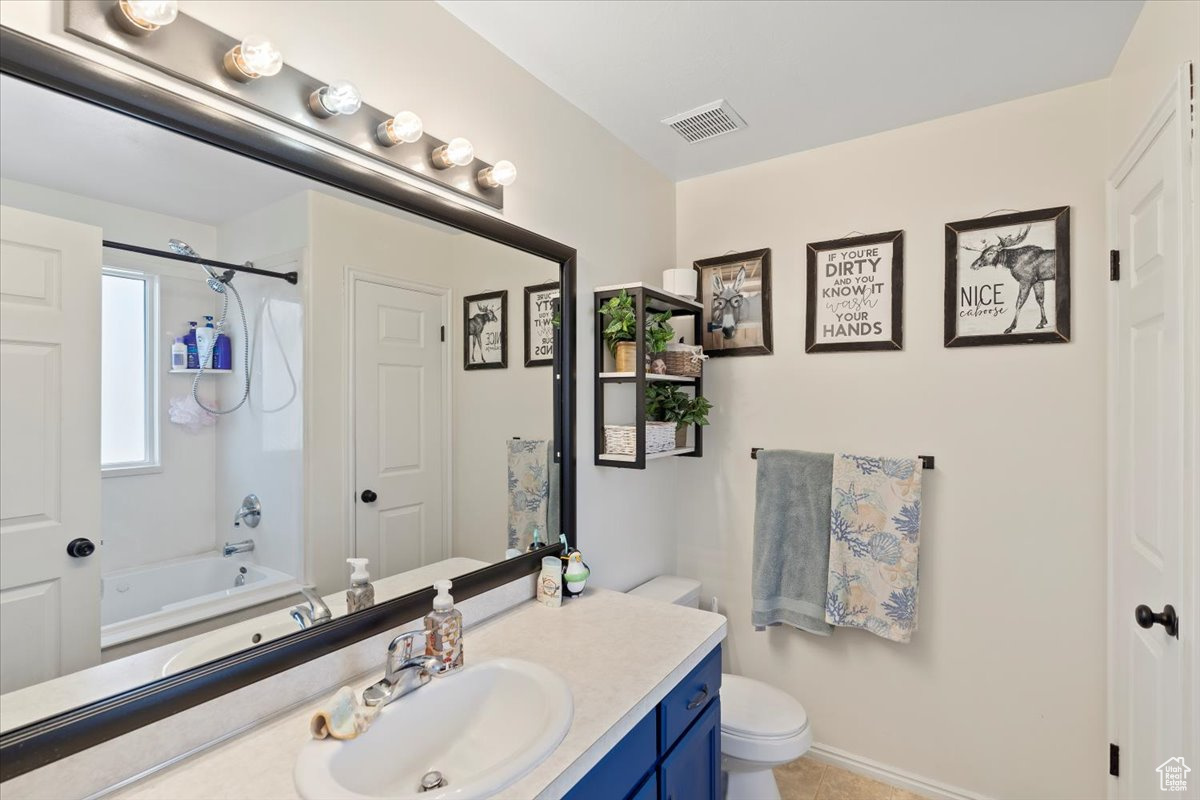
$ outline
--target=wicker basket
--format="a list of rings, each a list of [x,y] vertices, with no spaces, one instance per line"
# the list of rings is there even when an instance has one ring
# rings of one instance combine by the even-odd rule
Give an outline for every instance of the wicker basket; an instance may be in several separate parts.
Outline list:
[[[605,425],[605,454],[636,456],[636,426]],[[645,423],[646,435],[646,454],[652,454],[675,449],[676,439],[676,424],[668,422],[649,422]]]
[[[654,354],[652,358],[658,360],[662,360],[666,369],[666,374],[685,377],[700,377],[702,373],[703,359],[702,348],[688,345],[670,344],[665,351]]]

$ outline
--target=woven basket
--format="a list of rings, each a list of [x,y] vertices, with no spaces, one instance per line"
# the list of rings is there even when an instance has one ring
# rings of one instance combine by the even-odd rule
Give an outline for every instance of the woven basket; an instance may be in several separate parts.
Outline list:
[[[636,426],[605,425],[605,454],[636,456]],[[651,454],[675,449],[676,435],[676,424],[667,422],[646,422],[646,453]]]
[[[685,377],[698,377],[702,376],[703,359],[702,348],[688,345],[670,344],[667,350],[653,355],[652,359],[662,359],[666,369],[666,374]]]

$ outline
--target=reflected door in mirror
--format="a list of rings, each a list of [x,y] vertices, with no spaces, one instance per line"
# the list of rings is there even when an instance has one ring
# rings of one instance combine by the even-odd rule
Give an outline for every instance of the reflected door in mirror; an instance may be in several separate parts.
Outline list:
[[[355,555],[369,559],[372,578],[383,578],[448,557],[445,528],[446,416],[446,347],[442,339],[446,302],[444,296],[355,277],[354,282],[354,380],[356,505]]]
[[[101,230],[95,227],[5,206],[0,215],[0,410],[0,616],[0,692],[7,692],[99,663],[100,562],[97,556],[71,557],[67,545],[80,537],[99,542],[100,490],[99,328]]]

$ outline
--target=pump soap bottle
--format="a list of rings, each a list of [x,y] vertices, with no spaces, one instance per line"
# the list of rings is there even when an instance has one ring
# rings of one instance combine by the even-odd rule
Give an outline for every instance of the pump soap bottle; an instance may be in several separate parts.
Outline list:
[[[347,599],[347,612],[352,613],[369,608],[374,605],[374,588],[369,581],[369,574],[367,570],[368,559],[362,558],[348,558],[346,562],[352,566],[351,583],[346,595]]]
[[[453,605],[453,598],[449,592],[452,585],[451,580],[440,580],[434,582],[433,586],[438,593],[433,602],[433,610],[424,619],[424,626],[426,645],[426,655],[436,657],[447,670],[461,667],[463,663],[462,634],[462,615]]]

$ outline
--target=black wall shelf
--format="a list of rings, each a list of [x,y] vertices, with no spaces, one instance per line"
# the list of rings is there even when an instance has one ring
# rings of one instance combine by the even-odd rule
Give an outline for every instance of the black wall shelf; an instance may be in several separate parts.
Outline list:
[[[642,283],[619,284],[594,289],[595,321],[595,407],[594,411],[595,465],[600,466],[644,470],[648,461],[677,456],[698,458],[703,456],[703,427],[692,425],[692,442],[690,446],[657,453],[646,454],[646,409],[645,392],[648,382],[671,382],[680,386],[693,388],[697,397],[703,396],[703,377],[689,377],[646,373],[645,319],[648,313],[672,312],[672,317],[689,316],[693,319],[693,342],[702,342],[702,306],[697,302]],[[634,372],[607,372],[602,369],[610,357],[602,334],[606,319],[598,311],[607,300],[620,295],[623,290],[633,299],[636,322],[636,368]],[[606,387],[614,384],[632,384],[634,388],[634,425],[636,429],[636,455],[605,454]]]

